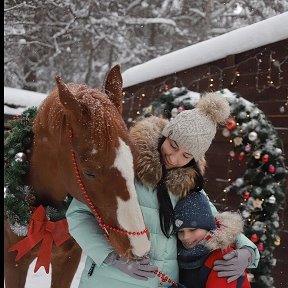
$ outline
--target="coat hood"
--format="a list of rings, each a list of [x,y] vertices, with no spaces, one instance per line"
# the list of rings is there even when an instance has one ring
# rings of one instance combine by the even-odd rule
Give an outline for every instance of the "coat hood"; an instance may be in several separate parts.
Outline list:
[[[140,179],[142,183],[155,187],[162,177],[162,168],[160,160],[160,154],[158,150],[158,146],[159,140],[162,136],[162,131],[169,121],[165,119],[154,116],[142,119],[135,123],[133,127],[130,128],[130,136],[132,140],[137,147],[138,153],[135,165],[136,176]],[[166,181],[166,185],[169,191],[177,197],[182,198],[195,187],[195,183],[197,172],[191,167],[187,167],[185,168],[177,168],[168,171],[168,175]],[[197,163],[201,174],[204,175],[206,165],[206,161],[203,156]]]
[[[204,246],[211,250],[221,249],[222,250],[226,249],[230,245],[234,244],[238,235],[243,232],[243,220],[240,214],[236,212],[222,212],[224,213],[219,213],[215,215],[217,226],[215,230],[210,231],[208,237],[206,236],[207,241],[205,242]]]

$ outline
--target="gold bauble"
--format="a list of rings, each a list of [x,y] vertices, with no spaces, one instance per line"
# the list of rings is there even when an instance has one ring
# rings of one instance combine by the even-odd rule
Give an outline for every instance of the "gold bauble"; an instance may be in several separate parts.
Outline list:
[[[274,242],[275,246],[279,246],[281,243],[280,237],[278,238],[276,238]]]
[[[153,109],[153,107],[154,106],[150,105],[146,108],[146,112],[148,113],[152,113]]]
[[[254,158],[256,159],[260,159],[261,155],[261,152],[259,151],[255,151],[253,154]]]
[[[237,146],[243,145],[242,144],[243,139],[240,137],[235,137],[233,140],[234,144]]]

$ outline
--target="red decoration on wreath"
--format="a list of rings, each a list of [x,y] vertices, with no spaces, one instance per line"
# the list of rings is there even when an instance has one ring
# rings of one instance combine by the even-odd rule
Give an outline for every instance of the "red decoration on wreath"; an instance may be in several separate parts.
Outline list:
[[[226,123],[226,125],[227,129],[232,130],[236,127],[236,122],[233,118],[229,118]]]
[[[274,174],[276,170],[275,166],[271,164],[270,164],[268,168],[269,173]]]
[[[246,199],[250,198],[250,193],[246,191],[247,192],[244,192],[242,196],[243,196],[243,199],[248,200]]]
[[[266,154],[262,156],[261,160],[263,163],[267,163],[269,160],[269,156],[270,155]]]
[[[23,257],[27,253],[31,250],[39,243],[42,241],[37,257],[37,261],[34,270],[35,273],[43,265],[47,274],[48,274],[50,265],[52,247],[54,242],[58,247],[71,237],[68,231],[68,227],[67,220],[65,219],[53,222],[48,220],[45,209],[41,204],[33,213],[29,223],[28,229],[28,233],[26,237],[8,249],[9,252],[16,251],[18,252],[15,260],[17,261]]]
[[[261,241],[258,245],[257,243],[257,247],[259,251],[263,251],[264,249],[264,245]]]
[[[250,240],[254,243],[258,242],[259,240],[259,239],[258,235],[254,233],[254,234],[251,235]]]
[[[245,153],[243,152],[241,152],[238,157],[238,160],[241,161],[244,159]]]

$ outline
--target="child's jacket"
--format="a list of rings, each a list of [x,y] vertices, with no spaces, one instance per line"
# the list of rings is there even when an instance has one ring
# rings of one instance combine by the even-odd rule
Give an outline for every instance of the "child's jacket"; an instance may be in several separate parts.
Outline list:
[[[251,287],[246,274],[240,277],[236,280],[231,282],[232,283],[227,283],[227,277],[218,277],[217,272],[212,269],[214,265],[214,261],[222,259],[224,255],[232,251],[233,249],[232,247],[228,247],[225,251],[221,251],[221,249],[217,249],[210,254],[201,267],[194,269],[180,269],[180,275],[179,273],[180,283],[182,284],[187,288],[249,288]]]

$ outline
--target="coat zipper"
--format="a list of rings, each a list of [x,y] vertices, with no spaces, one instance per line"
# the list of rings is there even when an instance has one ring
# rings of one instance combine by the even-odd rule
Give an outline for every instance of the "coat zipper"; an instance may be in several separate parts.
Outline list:
[[[96,265],[95,262],[93,262],[88,272],[88,275],[89,277],[92,276],[94,269]]]

